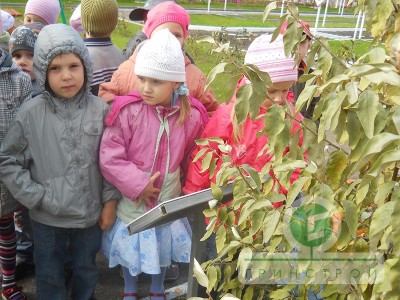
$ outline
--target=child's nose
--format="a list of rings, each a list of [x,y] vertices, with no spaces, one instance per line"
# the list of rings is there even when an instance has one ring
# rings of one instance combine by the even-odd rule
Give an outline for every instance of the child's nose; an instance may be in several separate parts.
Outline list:
[[[62,78],[63,80],[67,80],[71,79],[72,75],[71,77],[71,72],[68,70],[64,70],[62,73]]]

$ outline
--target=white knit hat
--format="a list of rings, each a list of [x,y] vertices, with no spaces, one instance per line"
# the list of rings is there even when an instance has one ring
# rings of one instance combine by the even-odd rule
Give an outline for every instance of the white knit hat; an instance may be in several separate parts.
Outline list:
[[[180,43],[175,36],[170,33],[168,29],[163,29],[153,34],[151,38],[142,44],[135,61],[134,73],[137,75],[162,80],[176,82],[186,82],[185,69],[185,62]]]

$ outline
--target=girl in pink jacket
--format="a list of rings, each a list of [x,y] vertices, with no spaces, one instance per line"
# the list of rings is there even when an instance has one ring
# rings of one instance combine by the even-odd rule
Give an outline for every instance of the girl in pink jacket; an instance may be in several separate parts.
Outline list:
[[[109,267],[121,265],[124,277],[124,300],[137,300],[137,276],[142,272],[152,275],[150,294],[152,300],[165,299],[163,283],[166,267],[171,264],[171,259],[177,262],[190,262],[191,234],[186,218],[179,220],[129,236],[126,225],[159,203],[177,197],[181,194],[181,174],[185,172],[191,152],[195,145],[194,140],[199,137],[208,118],[207,112],[197,100],[189,96],[185,84],[185,71],[184,58],[178,40],[167,30],[161,30],[154,37],[143,44],[139,50],[134,70],[138,78],[138,90],[127,96],[116,97],[112,108],[106,120],[107,127],[104,133],[100,149],[100,165],[103,176],[123,193],[124,198],[117,204],[116,211],[117,219],[112,229],[104,233],[103,238],[102,252],[109,260]]]

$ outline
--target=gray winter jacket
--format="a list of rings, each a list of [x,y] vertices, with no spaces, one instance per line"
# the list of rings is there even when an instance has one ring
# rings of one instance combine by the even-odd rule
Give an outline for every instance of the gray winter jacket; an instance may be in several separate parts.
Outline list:
[[[61,24],[44,26],[37,39],[34,52],[34,70],[36,79],[43,93],[21,106],[0,148],[0,178],[6,185],[15,198],[29,209],[32,220],[51,226],[70,228],[86,228],[95,224],[100,216],[103,202],[113,199],[120,199],[120,193],[102,178],[98,164],[100,142],[103,130],[103,120],[108,110],[108,105],[103,101],[89,92],[92,78],[92,70],[87,49],[78,34],[69,26]],[[57,98],[48,86],[46,78],[47,69],[53,58],[59,54],[72,52],[81,57],[86,71],[85,82],[81,91],[74,98],[64,99]]]

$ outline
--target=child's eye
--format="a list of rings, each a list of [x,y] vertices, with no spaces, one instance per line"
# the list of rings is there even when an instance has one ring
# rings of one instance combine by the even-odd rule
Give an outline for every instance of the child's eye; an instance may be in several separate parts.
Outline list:
[[[13,54],[13,58],[20,59],[21,57],[21,55],[17,54],[15,54],[14,56]]]
[[[161,84],[161,81],[159,80],[153,79],[155,80],[152,80],[153,84],[158,84],[156,85]]]
[[[53,66],[48,68],[50,69],[48,70],[53,71],[58,71],[61,69],[59,67]]]
[[[144,77],[137,75],[138,79],[142,82],[144,81]]]
[[[74,64],[70,66],[71,69],[75,69],[80,67],[80,65],[78,64]]]

